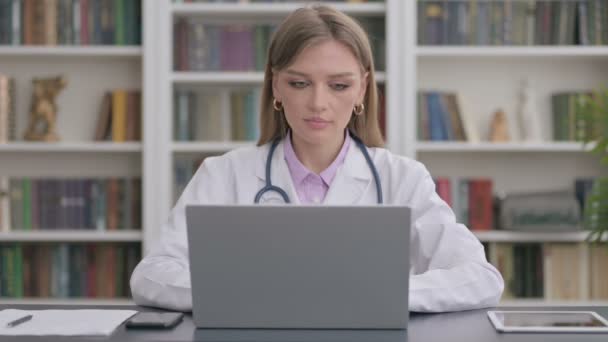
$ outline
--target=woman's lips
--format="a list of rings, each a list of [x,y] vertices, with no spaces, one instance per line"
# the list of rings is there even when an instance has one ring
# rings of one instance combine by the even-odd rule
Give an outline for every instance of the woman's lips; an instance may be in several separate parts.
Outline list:
[[[308,118],[310,119],[305,119],[305,121],[309,127],[313,128],[314,129],[321,129],[327,127],[331,122],[327,120],[325,120],[321,118]]]

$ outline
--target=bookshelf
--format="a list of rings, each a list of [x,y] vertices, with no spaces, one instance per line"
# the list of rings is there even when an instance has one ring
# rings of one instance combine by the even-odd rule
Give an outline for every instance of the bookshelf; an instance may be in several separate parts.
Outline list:
[[[41,57],[109,57],[126,58],[131,57],[136,59],[142,57],[142,48],[138,46],[72,46],[65,45],[61,46],[0,46],[0,56]]]
[[[505,58],[523,57],[530,58],[545,58],[549,57],[553,59],[560,58],[590,58],[605,57],[608,53],[608,48],[600,46],[562,46],[556,47],[538,46],[534,47],[528,46],[508,46],[504,47],[486,46],[455,47],[451,46],[440,47],[432,46],[417,46],[415,49],[416,56],[423,57],[450,57],[454,58],[459,57],[465,58],[470,57],[482,57]]]
[[[420,141],[417,137],[417,115],[403,119],[405,132],[400,151],[423,162],[434,176],[444,175],[453,179],[484,177],[492,180],[494,193],[501,194],[569,189],[574,190],[573,183],[576,178],[596,177],[606,172],[588,152],[594,146],[584,146],[578,142],[553,141],[551,95],[558,92],[587,91],[605,85],[605,78],[608,67],[608,48],[601,44],[574,45],[570,44],[495,44],[476,45],[469,43],[430,44],[420,40],[420,30],[429,30],[428,19],[422,21],[419,15],[426,13],[427,5],[440,4],[442,12],[453,19],[452,7],[473,6],[470,1],[452,1],[436,2],[421,0],[405,2],[403,12],[406,16],[405,62],[403,70],[405,93],[401,103],[406,113],[418,113],[418,92],[431,90],[456,92],[462,97],[466,111],[473,116],[474,128],[480,136],[481,142],[443,141]],[[540,269],[536,269],[534,286],[544,288],[544,295],[539,298],[504,297],[500,304],[510,306],[543,305],[603,305],[607,298],[593,298],[591,292],[594,270],[590,265],[593,247],[586,242],[587,232],[520,232],[491,229],[487,231],[473,231],[486,247],[489,260],[495,264],[504,264],[504,248],[515,245],[540,246]],[[519,82],[525,78],[529,79],[535,91],[534,105],[540,117],[542,138],[535,143],[522,140],[517,121]],[[562,299],[550,280],[559,279],[567,283],[563,274],[557,274],[555,264],[559,258],[553,246],[576,247],[575,266],[563,264],[573,278],[567,286],[578,289],[577,295]],[[506,112],[511,141],[496,143],[488,141],[491,117],[499,107]],[[503,1],[486,0],[475,2],[489,6],[502,7]],[[512,275],[506,274],[506,287],[515,287]],[[560,0],[552,0],[548,6],[563,6]],[[510,3],[524,3],[516,0]]]
[[[254,141],[212,140],[178,141],[174,140],[174,92],[180,90],[200,92],[237,88],[251,89],[262,84],[263,74],[259,71],[175,71],[173,60],[173,25],[182,18],[202,18],[212,23],[275,23],[302,3],[190,3],[162,0],[142,2],[142,46],[120,45],[0,46],[0,73],[10,72],[18,81],[17,107],[20,114],[17,123],[18,135],[23,134],[31,92],[30,79],[35,76],[65,73],[69,86],[58,96],[60,142],[51,144],[18,141],[0,145],[0,175],[31,177],[134,177],[142,177],[142,229],[115,232],[67,230],[27,232],[0,232],[0,243],[134,243],[140,245],[143,253],[156,245],[162,223],[166,221],[174,199],[174,166],[177,161],[195,161],[205,156],[220,154],[236,148],[253,145]],[[540,191],[568,186],[577,177],[595,177],[603,172],[596,160],[585,151],[591,148],[576,142],[555,142],[550,140],[551,126],[550,94],[561,91],[585,90],[599,86],[605,81],[608,69],[608,46],[574,45],[512,46],[426,45],[418,43],[417,21],[418,6],[425,1],[386,0],[366,3],[328,2],[333,6],[358,18],[384,19],[386,35],[385,68],[376,74],[378,83],[385,87],[387,147],[396,153],[421,160],[434,176],[487,177],[492,179],[495,192]],[[417,91],[435,89],[457,92],[465,99],[482,140],[478,143],[443,141],[417,141]],[[142,141],[121,143],[92,141],[102,91],[112,87],[140,88],[142,92]],[[505,110],[510,124],[514,125],[518,84],[523,76],[529,77],[536,91],[536,106],[541,116],[543,140],[539,142],[520,142],[516,134],[512,142],[498,143],[486,142],[491,113],[499,106]],[[491,256],[499,245],[506,243],[567,243],[585,245],[586,232],[552,233],[529,233],[492,230],[473,232],[488,248]],[[125,299],[1,298],[1,303],[129,303]],[[586,297],[573,300],[541,299],[504,299],[503,305],[595,304],[604,302]]]
[[[586,241],[588,234],[585,232],[522,232],[498,230],[491,230],[489,231],[475,231],[474,234],[481,242],[493,242],[497,243],[504,242],[582,242]],[[606,236],[603,236],[602,241],[608,240]]]
[[[74,21],[58,25],[56,42],[26,42],[24,26],[20,26],[20,41],[0,44],[0,74],[12,77],[15,82],[15,117],[16,139],[0,144],[0,177],[35,182],[49,181],[59,183],[68,179],[73,180],[123,178],[146,178],[153,174],[145,171],[144,165],[148,160],[149,140],[124,142],[98,141],[93,140],[103,94],[111,89],[139,89],[143,90],[142,103],[148,109],[148,95],[143,81],[150,79],[144,73],[145,44],[133,44],[134,31],[119,31],[129,26],[126,30],[138,29],[125,22],[138,23],[136,19],[119,23],[118,14],[111,14],[111,26],[102,25],[94,6],[107,6],[96,0],[57,2],[58,9],[69,4],[69,10],[76,9],[89,13],[86,20],[72,11]],[[41,211],[35,216],[41,220],[34,229],[19,228],[13,225],[0,230],[0,244],[2,252],[2,285],[7,286],[7,258],[17,258],[7,250],[18,248],[23,257],[37,263],[46,256],[56,258],[55,251],[63,248],[70,253],[69,264],[73,262],[72,250],[88,248],[93,252],[86,259],[95,263],[104,260],[107,265],[115,260],[114,266],[125,271],[127,262],[119,257],[129,255],[131,265],[145,247],[145,234],[143,229],[150,204],[141,195],[148,192],[143,184],[140,188],[141,206],[134,204],[133,209],[141,212],[141,223],[118,230],[100,229],[86,229],[84,225],[65,230],[76,221],[57,221],[65,223],[63,229],[60,223],[56,229],[49,229]],[[50,77],[64,74],[68,84],[57,97],[58,113],[56,126],[61,141],[51,143],[26,141],[22,139],[28,120],[32,90],[32,77]],[[81,292],[58,296],[31,297],[24,291],[15,297],[4,292],[0,299],[1,304],[71,304],[78,303],[98,305],[131,303],[124,291],[124,281],[117,279],[119,285],[109,293],[100,287],[101,297],[97,298]],[[52,23],[54,13],[46,8],[56,2],[30,2],[26,6],[35,6],[34,11],[45,10],[41,22]],[[96,31],[103,29],[108,34],[115,34],[116,39],[123,34],[131,35],[121,42],[97,41]],[[68,39],[64,30],[79,28],[89,19],[90,32],[70,31],[77,34]],[[27,11],[23,1],[8,3],[23,18]],[[147,1],[142,1],[142,16],[150,15],[153,6]],[[61,262],[61,271],[55,263],[48,265],[54,277],[65,270]],[[141,131],[148,132],[151,125],[143,111]],[[128,6],[130,10],[136,10],[136,1],[113,4]],[[76,194],[72,192],[69,199],[66,191],[60,195],[62,200],[74,200]],[[104,7],[104,16],[115,9]],[[42,184],[35,194],[42,196]],[[142,42],[148,34],[142,30]],[[49,254],[41,254],[42,245]],[[43,203],[32,200],[31,206]],[[54,199],[44,203],[61,203]],[[40,281],[29,285],[39,287]],[[49,282],[49,288],[58,285]],[[76,191],[72,183],[70,191]],[[46,188],[48,195],[52,188]],[[24,273],[25,267],[18,271]],[[148,51],[149,56],[155,51]]]
[[[501,143],[481,142],[477,143],[461,142],[418,142],[416,148],[418,152],[432,153],[433,152],[510,152],[533,153],[542,153],[553,152],[560,153],[564,152],[581,153],[587,152],[593,148],[592,144],[585,146],[581,143],[573,142],[542,142],[538,143],[522,142],[511,142]]]
[[[191,18],[199,18],[211,24],[233,23],[242,24],[276,24],[286,15],[295,9],[304,5],[304,3],[289,2],[285,3],[219,3],[197,2],[192,3],[176,2],[164,0],[159,5],[160,20],[159,25],[160,46],[163,53],[159,55],[160,75],[160,87],[158,103],[162,111],[175,114],[173,92],[179,90],[190,90],[202,92],[220,88],[226,89],[243,88],[249,89],[261,86],[263,79],[263,71],[178,71],[174,69],[174,24],[179,20]],[[159,126],[164,128],[158,134],[159,142],[159,160],[162,167],[159,171],[159,197],[170,199],[162,202],[157,212],[159,222],[164,222],[173,204],[174,182],[174,164],[179,160],[198,159],[205,156],[221,154],[236,148],[253,145],[255,141],[213,140],[181,142],[173,139],[174,117],[167,115],[160,119]],[[397,13],[390,14],[387,9],[393,6],[399,6],[399,1],[351,3],[338,1],[328,3],[357,18],[365,18],[386,19],[386,25],[398,25]],[[386,85],[387,106],[393,106],[398,102],[390,100],[389,92],[396,91],[388,85],[397,86],[397,73],[390,72],[397,69],[399,49],[387,44],[385,69],[376,73],[377,83]],[[398,36],[398,29],[386,31]],[[224,109],[221,115],[225,116],[231,114]],[[398,134],[394,134],[395,143]],[[158,234],[147,231],[146,234]]]
[[[53,230],[49,231],[21,232],[20,231],[4,232],[0,233],[0,241],[5,242],[141,242],[142,238],[142,232],[133,230],[129,231],[106,231],[102,232],[73,230]]]
[[[76,152],[99,153],[141,153],[142,149],[142,144],[133,142],[127,143],[101,142],[61,142],[55,143],[33,142],[12,142],[4,144],[0,144],[0,152]]]
[[[265,3],[250,3],[237,5],[228,3],[206,3],[202,2],[196,3],[176,3],[172,3],[171,10],[174,15],[193,15],[193,14],[205,16],[220,16],[224,18],[233,16],[240,17],[254,17],[285,16],[295,9],[301,6],[301,4],[293,3],[275,3],[270,6]],[[330,2],[331,5],[347,14],[355,16],[359,15],[384,17],[386,11],[387,5],[381,2],[371,3],[364,3]]]
[[[173,72],[170,76],[171,81],[175,84],[189,85],[204,84],[208,85],[217,84],[223,85],[230,84],[234,85],[245,84],[257,85],[262,83],[264,76],[262,72],[242,72],[229,71],[225,72]],[[386,73],[383,72],[379,72],[375,75],[378,82],[383,83],[386,81]]]

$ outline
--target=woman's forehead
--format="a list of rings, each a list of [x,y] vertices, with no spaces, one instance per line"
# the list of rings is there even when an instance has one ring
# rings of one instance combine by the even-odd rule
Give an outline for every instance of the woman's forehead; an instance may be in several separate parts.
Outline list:
[[[349,48],[344,44],[335,40],[328,40],[304,48],[294,59],[290,66],[284,69],[285,73],[297,76],[305,76],[322,75],[326,77],[355,77],[361,75],[361,64]]]

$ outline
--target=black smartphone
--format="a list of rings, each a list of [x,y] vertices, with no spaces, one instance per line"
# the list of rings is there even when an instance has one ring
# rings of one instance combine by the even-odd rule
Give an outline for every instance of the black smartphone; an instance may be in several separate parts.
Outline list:
[[[183,320],[183,313],[175,312],[139,312],[126,321],[126,328],[134,328],[157,329],[169,329],[174,327]]]

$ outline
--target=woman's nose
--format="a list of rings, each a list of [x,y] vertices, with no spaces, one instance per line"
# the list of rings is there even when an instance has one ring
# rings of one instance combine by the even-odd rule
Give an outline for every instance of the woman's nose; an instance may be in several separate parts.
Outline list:
[[[309,102],[310,107],[313,112],[321,112],[327,108],[328,97],[329,95],[327,90],[322,86],[313,86],[312,91],[311,98]]]

